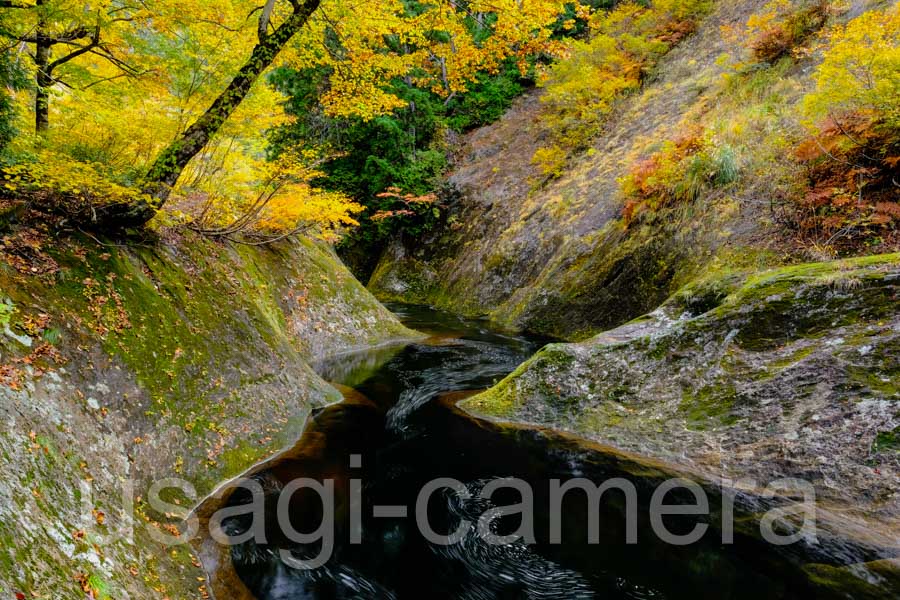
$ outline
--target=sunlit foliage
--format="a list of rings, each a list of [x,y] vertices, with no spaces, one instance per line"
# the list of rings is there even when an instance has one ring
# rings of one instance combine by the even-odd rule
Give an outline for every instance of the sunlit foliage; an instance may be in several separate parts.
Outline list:
[[[711,4],[708,0],[691,0],[684,2],[672,0],[658,0],[645,4],[628,0],[609,10],[596,11],[588,20],[588,38],[571,42],[566,59],[558,62],[548,69],[540,84],[546,89],[541,99],[544,106],[542,121],[551,141],[535,153],[533,160],[544,175],[558,176],[570,155],[585,148],[591,139],[598,134],[617,101],[623,96],[639,89],[645,76],[659,58],[696,28],[696,20],[708,11]]]
[[[38,136],[20,135],[9,148],[16,164],[7,177],[18,191],[41,189],[48,198],[59,181],[53,176],[72,160],[76,172],[96,172],[96,181],[140,191],[150,165],[157,165],[160,153],[209,110],[266,37],[288,22],[304,2],[271,0],[262,6],[243,0],[210,3],[201,0],[103,1],[88,3],[66,0],[4,2],[0,33],[8,48],[20,48],[14,59],[32,79],[28,90],[15,93],[19,131],[37,129]],[[451,102],[481,76],[493,74],[509,61],[518,62],[538,52],[552,52],[558,45],[550,36],[565,3],[548,0],[420,3],[389,0],[367,3],[327,0],[319,3],[294,39],[282,47],[274,66],[288,65],[297,70],[316,69],[327,71],[326,86],[318,97],[326,116],[352,118],[367,122],[408,107],[408,99],[396,93],[395,81],[402,80]],[[288,120],[281,107],[284,97],[259,79],[246,97],[240,97],[238,111],[223,111],[220,125],[213,114],[212,137],[180,175],[174,197],[218,198],[210,211],[230,215],[239,205],[253,211],[253,192],[266,182],[264,133]],[[268,204],[283,213],[310,216],[306,207],[332,201],[341,208],[339,218],[322,208],[324,229],[353,220],[345,198],[308,185],[302,193],[286,194]],[[110,198],[107,184],[86,190],[78,184],[80,199],[119,202],[125,195]],[[259,228],[293,227],[292,218],[253,219]],[[55,201],[66,205],[71,190],[66,187]],[[293,197],[294,210],[281,206]]]

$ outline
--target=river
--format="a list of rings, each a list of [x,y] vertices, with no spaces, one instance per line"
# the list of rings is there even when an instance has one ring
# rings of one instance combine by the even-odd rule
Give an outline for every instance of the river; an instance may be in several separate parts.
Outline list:
[[[467,320],[424,307],[392,306],[404,323],[431,336],[422,342],[342,356],[318,367],[323,376],[344,388],[346,401],[315,413],[296,449],[253,476],[267,492],[265,542],[248,541],[232,548],[231,557],[237,577],[258,600],[363,598],[380,599],[683,599],[802,598],[808,593],[797,568],[751,536],[737,535],[733,544],[722,545],[715,517],[669,517],[670,530],[686,532],[705,519],[710,531],[698,542],[683,547],[662,543],[650,530],[646,508],[653,487],[670,475],[663,467],[650,465],[608,449],[535,428],[499,425],[475,419],[454,406],[461,397],[496,383],[540,348],[547,341],[498,331],[480,321]],[[552,543],[551,481],[586,478],[598,484],[616,477],[630,479],[638,492],[637,544],[626,544],[625,495],[614,490],[604,494],[602,502],[590,503],[581,490],[566,494],[558,522],[559,543]],[[483,488],[506,478],[516,478],[533,490],[533,510],[491,520],[492,535],[525,534],[525,538],[490,544],[474,527],[450,544],[429,541],[416,521],[415,506],[421,501],[432,535],[451,535],[465,522],[475,523],[489,509],[525,502],[522,491],[503,486],[488,499],[480,498]],[[311,560],[323,553],[325,536],[298,544],[274,520],[277,496],[291,480],[301,477],[334,482],[333,512],[326,509],[321,493],[301,488],[287,505],[292,529],[309,534],[328,532],[333,540],[326,563],[316,568],[295,568],[281,559]],[[422,488],[438,477],[461,481],[465,491],[436,488],[427,501],[420,499]],[[235,535],[247,531],[250,517],[244,514],[225,521],[225,531]],[[248,505],[253,497],[241,489],[229,499],[230,506]],[[597,538],[588,540],[589,527],[598,523]]]

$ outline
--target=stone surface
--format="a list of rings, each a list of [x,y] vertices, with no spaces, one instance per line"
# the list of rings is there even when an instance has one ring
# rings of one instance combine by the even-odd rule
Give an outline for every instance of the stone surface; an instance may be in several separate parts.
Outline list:
[[[327,246],[304,240],[268,248],[222,245],[194,236],[126,248],[82,238],[65,238],[28,246],[21,241],[41,239],[35,231],[10,232],[0,268],[0,302],[6,303],[10,334],[0,334],[0,364],[16,375],[0,386],[0,461],[4,474],[0,487],[0,587],[12,597],[14,591],[31,598],[84,598],[88,588],[101,598],[201,598],[206,591],[203,571],[188,546],[168,548],[151,540],[150,531],[170,535],[179,520],[163,513],[191,507],[220,483],[295,442],[311,409],[340,399],[340,394],[315,374],[308,363],[342,351],[417,335],[404,327],[355,280]],[[196,494],[180,497],[170,489],[159,495],[173,505],[158,512],[147,505],[149,484],[164,477],[181,477],[194,486]],[[47,339],[59,354],[58,361],[31,353]],[[127,482],[134,484],[135,514],[123,510]],[[115,533],[124,528],[134,528],[133,539]],[[34,272],[29,265],[55,265]]]
[[[685,469],[709,481],[753,479],[757,492],[778,478],[798,478],[813,484],[823,521],[838,535],[885,549],[883,559],[900,554],[900,455],[896,442],[900,411],[900,255],[894,254],[826,263],[807,264],[761,272],[721,275],[688,285],[653,313],[581,343],[549,345],[494,388],[464,402],[462,406],[480,416],[551,427]]]

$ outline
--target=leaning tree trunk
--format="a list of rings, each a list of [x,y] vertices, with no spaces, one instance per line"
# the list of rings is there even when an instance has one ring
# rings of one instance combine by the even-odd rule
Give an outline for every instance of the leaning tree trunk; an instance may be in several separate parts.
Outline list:
[[[284,46],[297,34],[320,4],[320,0],[306,0],[304,4],[294,3],[294,12],[270,35],[260,35],[260,41],[254,48],[250,57],[223,93],[219,95],[206,112],[172,143],[160,153],[146,176],[143,190],[149,196],[149,200],[143,200],[125,205],[112,205],[97,211],[97,220],[111,228],[137,227],[149,221],[164,204],[188,163],[202,150],[244,99],[257,79],[272,63]]]

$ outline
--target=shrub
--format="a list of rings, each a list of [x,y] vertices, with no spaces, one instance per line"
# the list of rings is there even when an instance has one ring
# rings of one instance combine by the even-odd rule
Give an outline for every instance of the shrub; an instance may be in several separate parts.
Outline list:
[[[621,179],[620,183],[625,202],[623,210],[623,221],[627,227],[643,214],[651,214],[661,209],[678,204],[688,204],[698,200],[708,191],[726,186],[736,181],[739,175],[739,167],[735,151],[730,145],[717,145],[712,139],[696,134],[688,134],[676,140],[666,141],[659,150],[635,163],[627,176]]]
[[[621,2],[610,10],[595,13],[590,20],[587,39],[571,42],[568,56],[547,69],[539,83],[543,86],[541,123],[550,141],[547,147],[538,150],[532,159],[544,175],[561,175],[566,157],[561,155],[562,149],[569,155],[582,151],[601,130],[617,101],[626,95],[640,89],[643,78],[662,55],[696,29],[697,20],[709,10],[709,0],[690,0],[683,2],[662,0],[648,4],[631,1]]]
[[[866,114],[852,113],[844,116],[830,118],[819,124],[815,136],[801,143],[796,150],[797,159],[806,167],[807,179],[805,189],[784,218],[784,222],[798,234],[800,243],[812,242],[836,252],[853,252],[859,245],[897,242],[900,231],[900,206],[897,181],[900,174],[900,134],[881,125]]]
[[[900,193],[900,90],[900,8],[895,6],[881,11],[870,11],[835,29],[829,36],[823,60],[814,73],[816,89],[804,98],[802,106],[810,136],[796,148],[796,157],[807,170],[806,188],[784,217],[784,221],[802,239],[829,246],[836,252],[853,251],[859,244],[890,243],[900,237]]]
[[[537,149],[532,158],[532,163],[539,167],[541,175],[549,177],[557,177],[561,176],[567,162],[568,153],[562,148],[556,145],[551,146]]]
[[[762,13],[753,16],[748,20],[746,35],[749,40],[748,45],[754,58],[758,61],[772,63],[789,53],[824,26],[828,18],[829,4],[828,0],[807,0],[798,6],[788,0],[775,0],[767,5]]]

